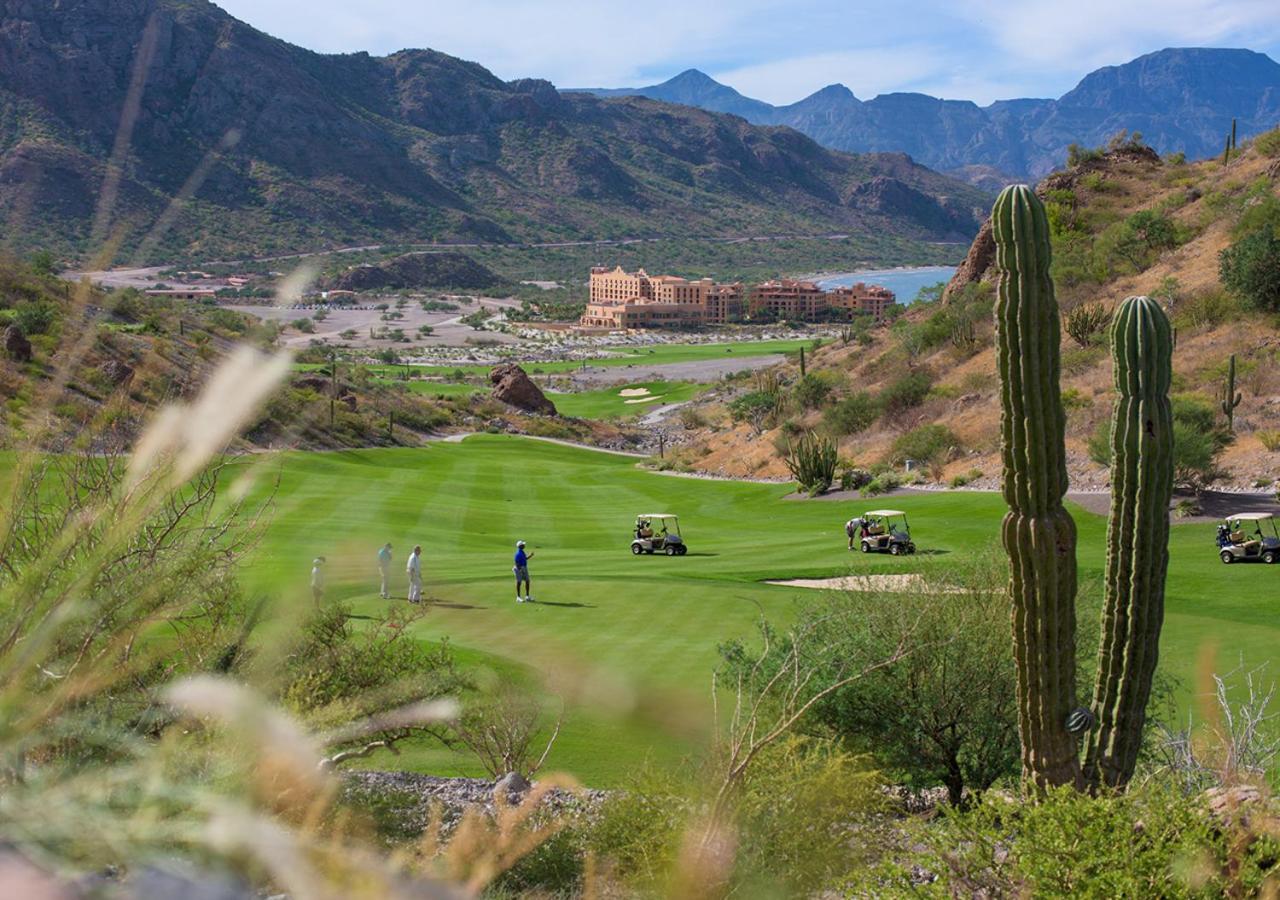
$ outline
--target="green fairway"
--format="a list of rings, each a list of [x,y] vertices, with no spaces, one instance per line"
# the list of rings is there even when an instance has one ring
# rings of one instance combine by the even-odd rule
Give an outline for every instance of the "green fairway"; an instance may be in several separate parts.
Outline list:
[[[447,636],[467,661],[538,672],[570,709],[551,763],[597,785],[617,784],[646,759],[674,763],[700,742],[710,724],[710,675],[722,640],[752,637],[759,614],[785,622],[812,592],[762,584],[763,579],[833,576],[856,572],[938,571],[997,540],[1004,505],[998,493],[954,492],[895,496],[889,505],[908,510],[922,553],[909,559],[851,554],[845,548],[842,521],[883,501],[840,502],[787,500],[788,486],[700,480],[641,471],[630,458],[520,438],[480,435],[458,444],[438,443],[425,448],[283,455],[276,516],[249,569],[249,585],[303,603],[311,557],[328,556],[330,592],[364,614],[379,609],[374,552],[387,539],[395,544],[397,574],[412,544],[424,545],[426,593],[441,602],[414,628],[423,638]],[[1214,554],[1212,525],[1174,525],[1162,665],[1190,690],[1198,652],[1216,643],[1219,671],[1272,659],[1280,645],[1280,569],[1259,565],[1222,566]],[[635,515],[656,512],[679,513],[691,553],[683,558],[632,557],[627,548]],[[1104,562],[1105,519],[1077,510],[1081,580],[1100,578]],[[369,765],[475,772],[466,759],[421,746],[398,756],[373,757]],[[535,604],[515,604],[510,560],[517,538],[530,542]]]

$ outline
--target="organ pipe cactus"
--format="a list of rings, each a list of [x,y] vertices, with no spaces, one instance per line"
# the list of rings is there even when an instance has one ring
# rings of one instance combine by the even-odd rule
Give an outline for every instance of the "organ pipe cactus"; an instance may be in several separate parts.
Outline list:
[[[1223,388],[1220,406],[1226,418],[1228,431],[1234,431],[1234,410],[1242,401],[1242,395],[1235,390],[1236,358],[1233,353],[1230,357],[1226,381]]]
[[[1099,727],[1089,735],[1084,771],[1093,785],[1123,787],[1134,773],[1157,656],[1163,618],[1165,582],[1168,559],[1169,507],[1173,484],[1173,423],[1169,394],[1172,378],[1172,330],[1160,305],[1146,297],[1129,297],[1116,309],[1111,328],[1114,380],[1117,391],[1112,424],[1111,506],[1107,540],[1106,585],[1094,709]]]
[[[1037,788],[1084,784],[1075,729],[1088,724],[1088,712],[1076,709],[1075,600],[1077,585],[1075,524],[1061,502],[1068,483],[1064,444],[1065,417],[1060,398],[1059,314],[1050,273],[1051,250],[1049,226],[1043,204],[1026,185],[1006,187],[991,213],[999,278],[996,310],[997,355],[1002,394],[1003,495],[1009,508],[1002,525],[1003,542],[1011,562],[1010,588],[1024,782]]]

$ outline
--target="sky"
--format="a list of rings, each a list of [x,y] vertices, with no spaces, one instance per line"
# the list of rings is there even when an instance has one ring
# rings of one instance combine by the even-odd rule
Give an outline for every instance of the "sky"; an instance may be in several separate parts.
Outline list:
[[[562,87],[620,87],[652,84],[694,67],[748,95],[777,104],[793,102],[828,84],[843,83],[864,99],[889,91],[915,91],[985,104],[997,99],[1060,96],[1091,70],[1170,46],[1248,47],[1280,60],[1280,6],[1273,0],[967,0],[646,0],[408,0],[214,0],[233,15],[269,33],[317,51],[387,53],[406,48],[430,48],[480,63],[502,78],[541,77]]]

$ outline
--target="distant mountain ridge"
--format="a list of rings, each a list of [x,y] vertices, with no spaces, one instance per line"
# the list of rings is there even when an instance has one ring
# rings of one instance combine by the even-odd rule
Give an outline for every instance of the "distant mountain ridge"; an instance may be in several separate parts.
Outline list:
[[[385,57],[317,54],[257,31],[204,0],[0,0],[0,249],[48,248],[71,256],[115,237],[121,261],[228,258],[380,242],[499,242],[701,236],[852,234],[883,246],[896,239],[968,242],[990,202],[987,194],[895,154],[853,155],[830,151],[791,129],[762,126],[686,106],[657,106],[644,98],[564,96],[545,80],[502,81],[480,65],[430,50],[407,50]],[[111,215],[99,214],[98,203],[118,174]],[[126,114],[134,76],[140,91],[136,117]],[[126,151],[111,167],[116,146]]]
[[[590,90],[599,95],[636,95],[736,114],[754,123],[791,126],[830,148],[854,152],[904,152],[925,166],[989,185],[1001,173],[1007,178],[1035,180],[1062,165],[1071,142],[1095,147],[1120,130],[1138,131],[1160,152],[1185,152],[1189,158],[1201,158],[1220,151],[1234,117],[1243,138],[1280,125],[1280,65],[1264,54],[1242,49],[1170,48],[1145,55],[1122,65],[1106,67],[1086,75],[1074,89],[1057,99],[1019,99],[998,101],[983,108],[969,101],[944,100],[917,93],[889,93],[863,102],[843,85],[830,85],[795,103],[778,107],[750,98],[696,70],[688,70],[657,86],[609,91]]]

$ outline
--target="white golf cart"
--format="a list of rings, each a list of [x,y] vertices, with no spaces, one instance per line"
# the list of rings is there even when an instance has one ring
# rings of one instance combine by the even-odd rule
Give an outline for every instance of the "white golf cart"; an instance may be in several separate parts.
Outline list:
[[[687,548],[681,535],[677,516],[669,514],[643,514],[637,516],[631,549],[632,555],[663,553],[668,556],[684,556],[687,552]]]
[[[1242,561],[1259,561],[1269,564],[1280,562],[1280,534],[1273,513],[1255,512],[1227,516],[1217,529],[1217,542],[1221,561],[1226,564]]]
[[[916,547],[911,537],[909,524],[905,512],[898,510],[875,510],[863,514],[859,546],[862,553],[888,553],[895,556],[915,553]]]

